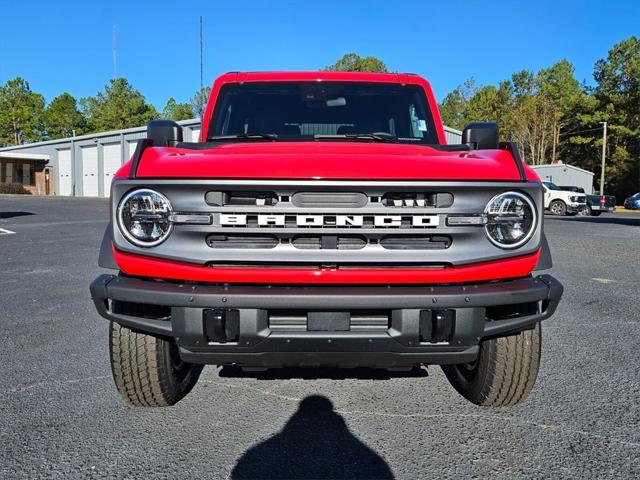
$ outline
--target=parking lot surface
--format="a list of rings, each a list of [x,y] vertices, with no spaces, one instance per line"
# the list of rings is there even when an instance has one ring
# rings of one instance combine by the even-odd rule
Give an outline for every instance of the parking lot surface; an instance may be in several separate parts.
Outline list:
[[[213,367],[207,367],[194,391],[178,405],[161,410],[126,407],[112,383],[107,350],[107,322],[96,314],[87,287],[100,270],[96,265],[99,245],[109,211],[107,200],[94,199],[0,196],[0,368],[0,478],[380,478],[640,478],[640,308],[640,215],[631,213],[586,217],[545,218],[545,227],[555,262],[553,273],[565,286],[565,295],[555,316],[543,324],[543,357],[537,385],[526,403],[511,409],[482,409],[466,402],[450,387],[439,367],[429,367],[427,376],[408,378],[323,379],[287,378],[263,379],[226,377]]]

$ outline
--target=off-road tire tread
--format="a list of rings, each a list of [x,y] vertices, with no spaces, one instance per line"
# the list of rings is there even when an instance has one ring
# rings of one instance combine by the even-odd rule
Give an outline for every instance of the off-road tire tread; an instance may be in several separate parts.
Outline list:
[[[541,349],[541,331],[539,322],[534,329],[521,332],[516,335],[483,341],[473,379],[469,381],[462,377],[459,365],[442,366],[446,376],[457,391],[470,401],[480,406],[493,407],[513,406],[520,403],[526,399],[534,386],[539,368]]]
[[[117,389],[123,398],[130,404],[134,406],[159,407],[173,405],[183,398],[195,385],[202,369],[200,365],[186,365],[187,372],[180,378],[171,364],[170,355],[171,344],[166,340],[133,331],[112,321],[110,331],[110,356],[112,372]]]

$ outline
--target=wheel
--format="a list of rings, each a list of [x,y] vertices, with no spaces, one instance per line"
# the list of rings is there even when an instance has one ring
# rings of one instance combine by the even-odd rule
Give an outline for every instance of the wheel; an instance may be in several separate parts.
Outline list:
[[[196,383],[204,366],[181,362],[177,346],[172,342],[148,335],[138,333],[111,321],[110,334],[110,358],[113,377],[118,391],[129,404],[136,406],[160,407],[173,405],[186,396]]]
[[[450,383],[460,394],[473,403],[480,406],[493,407],[513,406],[525,400],[534,386],[539,368],[541,349],[541,331],[539,322],[534,329],[524,331],[516,335],[487,340],[481,343],[478,358],[470,364],[446,365],[441,366]]]
[[[585,211],[585,215],[589,215],[593,216],[594,212],[593,211],[589,205],[587,205]]]
[[[550,212],[554,215],[560,216],[564,216],[566,213],[566,205],[563,201],[559,200],[555,200],[553,201],[552,201],[549,207]]]
[[[592,216],[599,216],[603,213],[600,211],[596,211],[590,210],[589,214]]]

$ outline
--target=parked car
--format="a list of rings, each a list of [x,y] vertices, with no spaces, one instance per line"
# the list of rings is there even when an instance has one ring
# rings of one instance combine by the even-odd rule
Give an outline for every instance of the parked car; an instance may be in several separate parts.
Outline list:
[[[598,216],[604,212],[611,212],[615,210],[616,201],[616,197],[611,195],[604,195],[586,194],[586,209],[585,213],[592,216]],[[558,186],[562,190],[578,193],[585,193],[583,188],[575,186]]]
[[[626,198],[624,202],[624,208],[627,209],[633,210],[640,209],[640,192],[638,192],[630,197]]]
[[[544,208],[554,215],[562,216],[567,215],[574,215],[582,212],[586,210],[586,195],[583,193],[579,193],[563,190],[552,182],[546,181],[542,183],[544,191]]]

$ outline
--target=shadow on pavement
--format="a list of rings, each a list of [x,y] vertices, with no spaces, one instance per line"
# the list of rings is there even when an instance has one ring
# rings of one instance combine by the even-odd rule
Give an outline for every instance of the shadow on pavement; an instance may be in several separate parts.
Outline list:
[[[586,216],[563,217],[545,216],[545,221],[552,220],[572,222],[594,223],[599,224],[613,224],[631,226],[640,226],[640,216],[634,218],[632,217],[625,217],[621,218],[616,215],[603,215],[598,217]]]
[[[35,214],[31,212],[21,211],[15,211],[13,212],[0,212],[0,219],[12,218],[17,217],[35,215]]]
[[[297,411],[276,435],[252,447],[241,456],[231,473],[232,479],[335,479],[339,478],[362,479],[394,479],[391,469],[380,456],[351,433],[342,417],[333,410],[333,405],[326,397],[315,395],[302,400]]]

